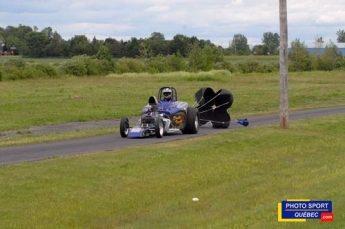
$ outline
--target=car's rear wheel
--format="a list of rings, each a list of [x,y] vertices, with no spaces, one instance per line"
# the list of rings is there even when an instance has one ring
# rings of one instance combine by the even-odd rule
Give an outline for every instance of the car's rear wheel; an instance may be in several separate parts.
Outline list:
[[[198,109],[195,107],[189,107],[187,108],[186,121],[185,127],[182,131],[183,134],[195,134],[198,132],[200,124],[200,118]]]
[[[162,121],[161,117],[157,117],[155,120],[154,127],[155,125],[155,136],[158,138],[162,138],[164,133],[164,128],[163,119]]]
[[[121,118],[120,123],[120,131],[121,137],[126,138],[128,136],[129,130],[129,122],[128,118]]]

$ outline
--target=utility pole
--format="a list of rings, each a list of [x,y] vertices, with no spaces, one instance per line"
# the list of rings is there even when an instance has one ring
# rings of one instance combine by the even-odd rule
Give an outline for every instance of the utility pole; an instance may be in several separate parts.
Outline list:
[[[289,124],[288,103],[288,52],[287,45],[288,41],[287,10],[287,0],[279,0],[279,7],[280,29],[280,128],[289,128]]]

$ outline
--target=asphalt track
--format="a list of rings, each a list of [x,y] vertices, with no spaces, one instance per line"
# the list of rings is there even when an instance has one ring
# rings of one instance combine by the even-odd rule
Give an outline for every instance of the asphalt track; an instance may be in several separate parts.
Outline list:
[[[153,144],[172,141],[189,138],[207,135],[223,131],[229,131],[240,128],[245,128],[276,123],[279,124],[279,114],[258,116],[248,118],[250,126],[246,127],[236,123],[238,120],[233,120],[228,129],[215,129],[208,125],[201,127],[197,135],[184,135],[181,133],[172,134],[159,139],[155,137],[140,139],[135,139],[121,138],[119,133],[95,137],[56,142],[18,146],[0,148],[0,165],[7,165],[22,162],[41,160],[54,157],[62,157],[72,155],[82,154],[92,152],[111,151],[131,146],[135,146]],[[290,121],[316,117],[328,116],[329,115],[345,113],[345,107],[334,107],[330,108],[326,108],[300,111],[296,112],[290,112],[289,117]]]

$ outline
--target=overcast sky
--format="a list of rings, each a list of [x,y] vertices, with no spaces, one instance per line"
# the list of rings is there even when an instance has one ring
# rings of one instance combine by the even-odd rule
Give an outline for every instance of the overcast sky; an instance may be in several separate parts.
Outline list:
[[[0,0],[0,27],[5,28],[10,25],[16,27],[20,24],[32,27],[36,26],[40,30],[50,26],[55,31],[57,31],[66,41],[75,35],[85,35],[92,40],[94,36],[98,39],[113,38],[127,40],[132,37],[141,38],[148,38],[154,32],[160,32],[168,39],[172,39],[174,35],[181,34],[189,37],[194,36],[200,39],[209,40],[213,43],[227,48],[234,34],[242,34],[247,37],[249,45],[260,44],[263,33],[268,32],[279,33],[279,0],[169,0],[14,0],[8,1]],[[336,41],[337,37],[336,32],[341,29],[345,31],[345,0],[287,0],[289,41],[299,38],[310,47],[314,47],[315,36],[322,36],[326,44],[330,39],[341,48],[345,46],[345,44],[337,44]]]

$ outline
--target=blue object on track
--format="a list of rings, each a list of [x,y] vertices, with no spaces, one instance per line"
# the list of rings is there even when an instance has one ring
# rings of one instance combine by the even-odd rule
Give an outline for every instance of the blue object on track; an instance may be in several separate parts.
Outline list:
[[[247,118],[243,118],[245,119],[239,119],[236,121],[240,124],[244,126],[248,126],[249,124],[249,122]]]

